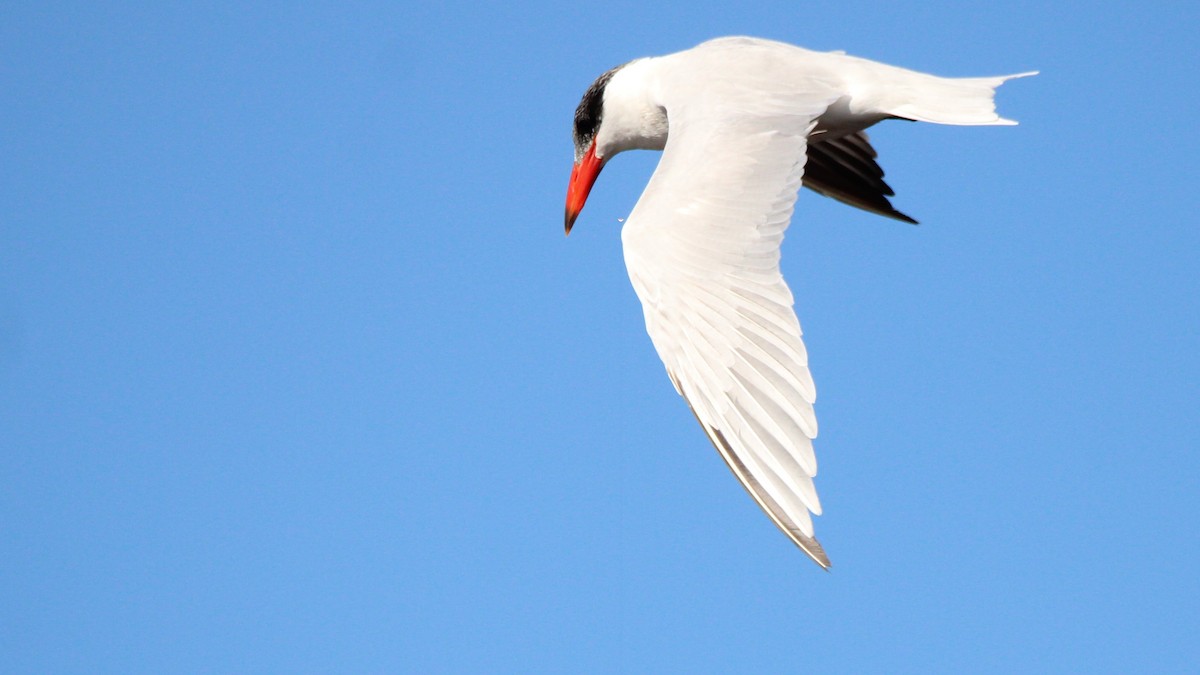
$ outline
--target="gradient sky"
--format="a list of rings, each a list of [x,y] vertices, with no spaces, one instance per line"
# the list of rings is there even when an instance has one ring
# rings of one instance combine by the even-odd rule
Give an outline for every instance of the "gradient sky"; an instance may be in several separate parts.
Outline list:
[[[1199,7],[1194,3],[762,2],[755,8],[619,1],[517,4],[316,3],[186,4],[7,3],[0,10],[0,672],[1182,672],[1200,663],[1200,299],[1196,116]],[[871,131],[900,209],[923,222],[912,228],[803,193],[783,253],[818,387],[821,516],[815,527],[835,566],[825,574],[786,541],[737,484],[670,385],[648,339],[620,254],[619,229],[656,162],[655,153],[629,153],[608,165],[571,237],[561,235],[572,113],[584,89],[609,66],[730,34],[758,35],[952,76],[1042,71],[1001,88],[1000,110],[1020,127],[956,128],[890,122]]]

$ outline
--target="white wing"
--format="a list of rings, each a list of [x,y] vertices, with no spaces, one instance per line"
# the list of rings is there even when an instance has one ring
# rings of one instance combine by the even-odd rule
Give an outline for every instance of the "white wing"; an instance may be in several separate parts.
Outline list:
[[[701,87],[673,81],[680,105],[671,105],[672,91],[664,92],[670,128],[662,160],[622,232],[626,263],[634,289],[643,304],[647,330],[672,380],[733,472],[768,515],[804,552],[825,568],[831,564],[814,536],[811,515],[822,511],[812,480],[818,469],[811,442],[818,432],[813,407],[815,391],[791,294],[779,270],[780,246],[802,180],[807,138],[817,116],[838,96],[831,88],[815,81],[784,92],[768,67],[747,80],[745,71],[735,80],[713,81],[711,71]],[[688,73],[704,71],[694,63],[687,66]]]

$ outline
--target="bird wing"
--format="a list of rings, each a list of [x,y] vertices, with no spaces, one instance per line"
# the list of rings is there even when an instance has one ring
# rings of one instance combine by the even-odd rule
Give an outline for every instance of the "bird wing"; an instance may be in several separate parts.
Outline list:
[[[672,105],[670,92],[664,94],[670,129],[662,160],[621,232],[630,281],[643,305],[648,333],[674,384],[733,473],[780,529],[818,564],[829,568],[829,559],[813,535],[812,515],[822,511],[812,480],[818,469],[811,442],[818,432],[813,407],[815,391],[791,293],[779,270],[780,246],[802,180],[808,136],[816,119],[837,96],[837,92],[817,84],[784,92],[764,87],[771,73],[762,72],[763,81],[705,79],[703,87],[676,86],[678,104]]]
[[[916,220],[894,208],[887,198],[896,194],[883,179],[884,173],[876,161],[877,154],[864,131],[860,131],[832,139],[809,143],[803,186],[822,194],[867,211],[917,225]]]

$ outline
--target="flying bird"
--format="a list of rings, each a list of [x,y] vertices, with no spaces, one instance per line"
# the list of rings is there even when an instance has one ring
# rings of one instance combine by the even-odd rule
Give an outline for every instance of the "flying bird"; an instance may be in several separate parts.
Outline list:
[[[994,90],[1006,80],[1036,73],[980,78],[943,78],[834,52],[815,52],[779,42],[743,37],[716,39],[672,55],[637,59],[603,73],[585,92],[574,116],[575,160],[567,191],[565,225],[568,235],[602,167],[618,153],[633,149],[663,150],[660,162],[622,230],[623,253],[631,282],[643,306],[646,328],[671,380],[732,472],[776,525],[817,564],[828,569],[831,561],[814,535],[812,517],[823,511],[813,482],[818,468],[812,445],[818,429],[813,407],[816,393],[790,291],[779,270],[780,246],[801,186],[864,210],[909,223],[917,222],[893,208],[876,153],[863,130],[883,120],[897,119],[955,125],[1013,125],[995,113]]]

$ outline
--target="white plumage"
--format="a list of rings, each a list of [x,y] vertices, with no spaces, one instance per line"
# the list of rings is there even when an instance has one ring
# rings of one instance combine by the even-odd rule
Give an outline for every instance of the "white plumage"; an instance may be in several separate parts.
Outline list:
[[[801,185],[867,210],[909,221],[885,199],[890,194],[863,129],[888,117],[964,125],[1014,124],[994,113],[994,88],[1014,76],[964,79],[940,78],[837,53],[819,53],[776,42],[747,38],[723,38],[668,56],[636,60],[602,76],[585,95],[576,116],[576,166],[567,197],[568,232],[601,168],[615,153],[634,148],[664,149],[662,159],[622,231],[626,264],[633,287],[642,303],[648,333],[671,379],[730,468],[772,520],[817,563],[829,568],[829,559],[813,535],[812,515],[822,509],[812,480],[818,470],[812,444],[818,430],[813,407],[816,393],[791,293],[779,270],[780,246]],[[806,180],[806,159],[812,164]]]

